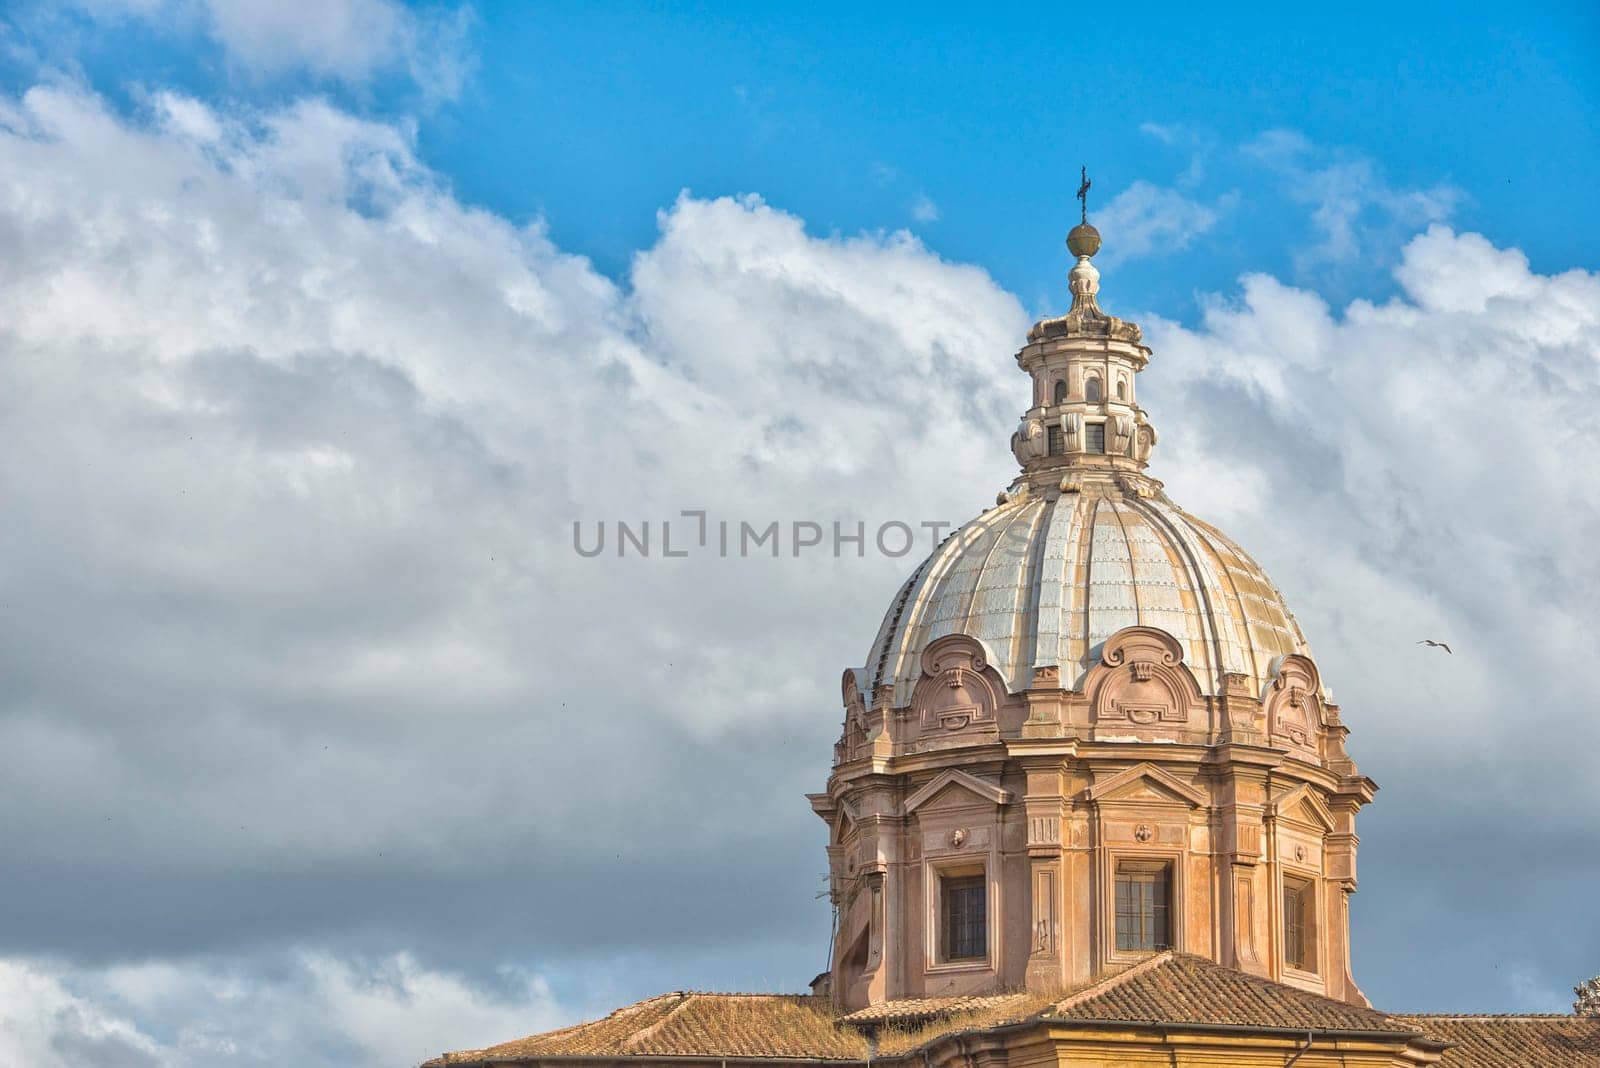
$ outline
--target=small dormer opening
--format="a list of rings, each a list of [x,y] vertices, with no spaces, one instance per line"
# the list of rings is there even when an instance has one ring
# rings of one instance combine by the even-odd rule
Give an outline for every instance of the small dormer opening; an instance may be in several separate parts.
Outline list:
[[[1085,380],[1085,400],[1090,403],[1097,403],[1101,401],[1103,396],[1101,383],[1099,378],[1095,376],[1088,376]]]
[[[1053,391],[1053,403],[1059,405],[1065,402],[1068,396],[1068,388],[1065,379],[1057,379],[1054,384]]]

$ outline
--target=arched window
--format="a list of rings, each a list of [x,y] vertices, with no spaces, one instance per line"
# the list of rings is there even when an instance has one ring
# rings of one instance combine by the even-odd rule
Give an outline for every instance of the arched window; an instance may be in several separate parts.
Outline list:
[[[1102,389],[1099,377],[1090,376],[1085,379],[1085,396],[1087,402],[1094,403],[1099,403],[1102,399]]]
[[[1119,400],[1125,401],[1127,398],[1127,384],[1125,380],[1119,379],[1117,383],[1117,396]]]
[[[1068,390],[1066,381],[1062,379],[1057,379],[1054,385],[1053,394],[1053,403],[1059,405],[1066,401],[1068,394]]]

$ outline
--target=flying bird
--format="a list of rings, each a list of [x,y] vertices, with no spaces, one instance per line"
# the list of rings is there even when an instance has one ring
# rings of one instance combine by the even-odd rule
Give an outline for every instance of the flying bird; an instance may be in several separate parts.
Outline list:
[[[1418,640],[1417,644],[1422,644],[1430,647],[1441,648],[1448,654],[1454,655],[1448,643],[1428,639]]]

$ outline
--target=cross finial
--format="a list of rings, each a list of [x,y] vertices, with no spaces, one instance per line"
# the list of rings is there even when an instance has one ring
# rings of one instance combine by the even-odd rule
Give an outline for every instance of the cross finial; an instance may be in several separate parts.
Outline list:
[[[1087,222],[1087,196],[1091,186],[1091,180],[1087,178],[1086,165],[1081,169],[1081,183],[1076,195],[1082,203],[1081,221],[1086,224]]]

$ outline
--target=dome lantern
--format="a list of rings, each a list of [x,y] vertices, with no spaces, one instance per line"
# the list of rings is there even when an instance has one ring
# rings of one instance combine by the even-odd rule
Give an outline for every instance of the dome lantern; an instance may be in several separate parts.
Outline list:
[[[1067,246],[1077,260],[1068,275],[1072,304],[1064,315],[1041,320],[1030,330],[1026,344],[1017,354],[1017,363],[1034,381],[1033,405],[1023,415],[1011,446],[1024,471],[1012,493],[1026,486],[1029,492],[1079,491],[1087,485],[1120,480],[1125,489],[1152,493],[1160,484],[1142,475],[1158,435],[1136,400],[1136,377],[1151,357],[1138,325],[1104,313],[1099,304],[1100,273],[1090,260],[1101,248],[1101,233],[1087,221],[1087,192],[1090,184],[1086,174],[1078,196],[1084,200],[1083,219],[1068,235]]]

